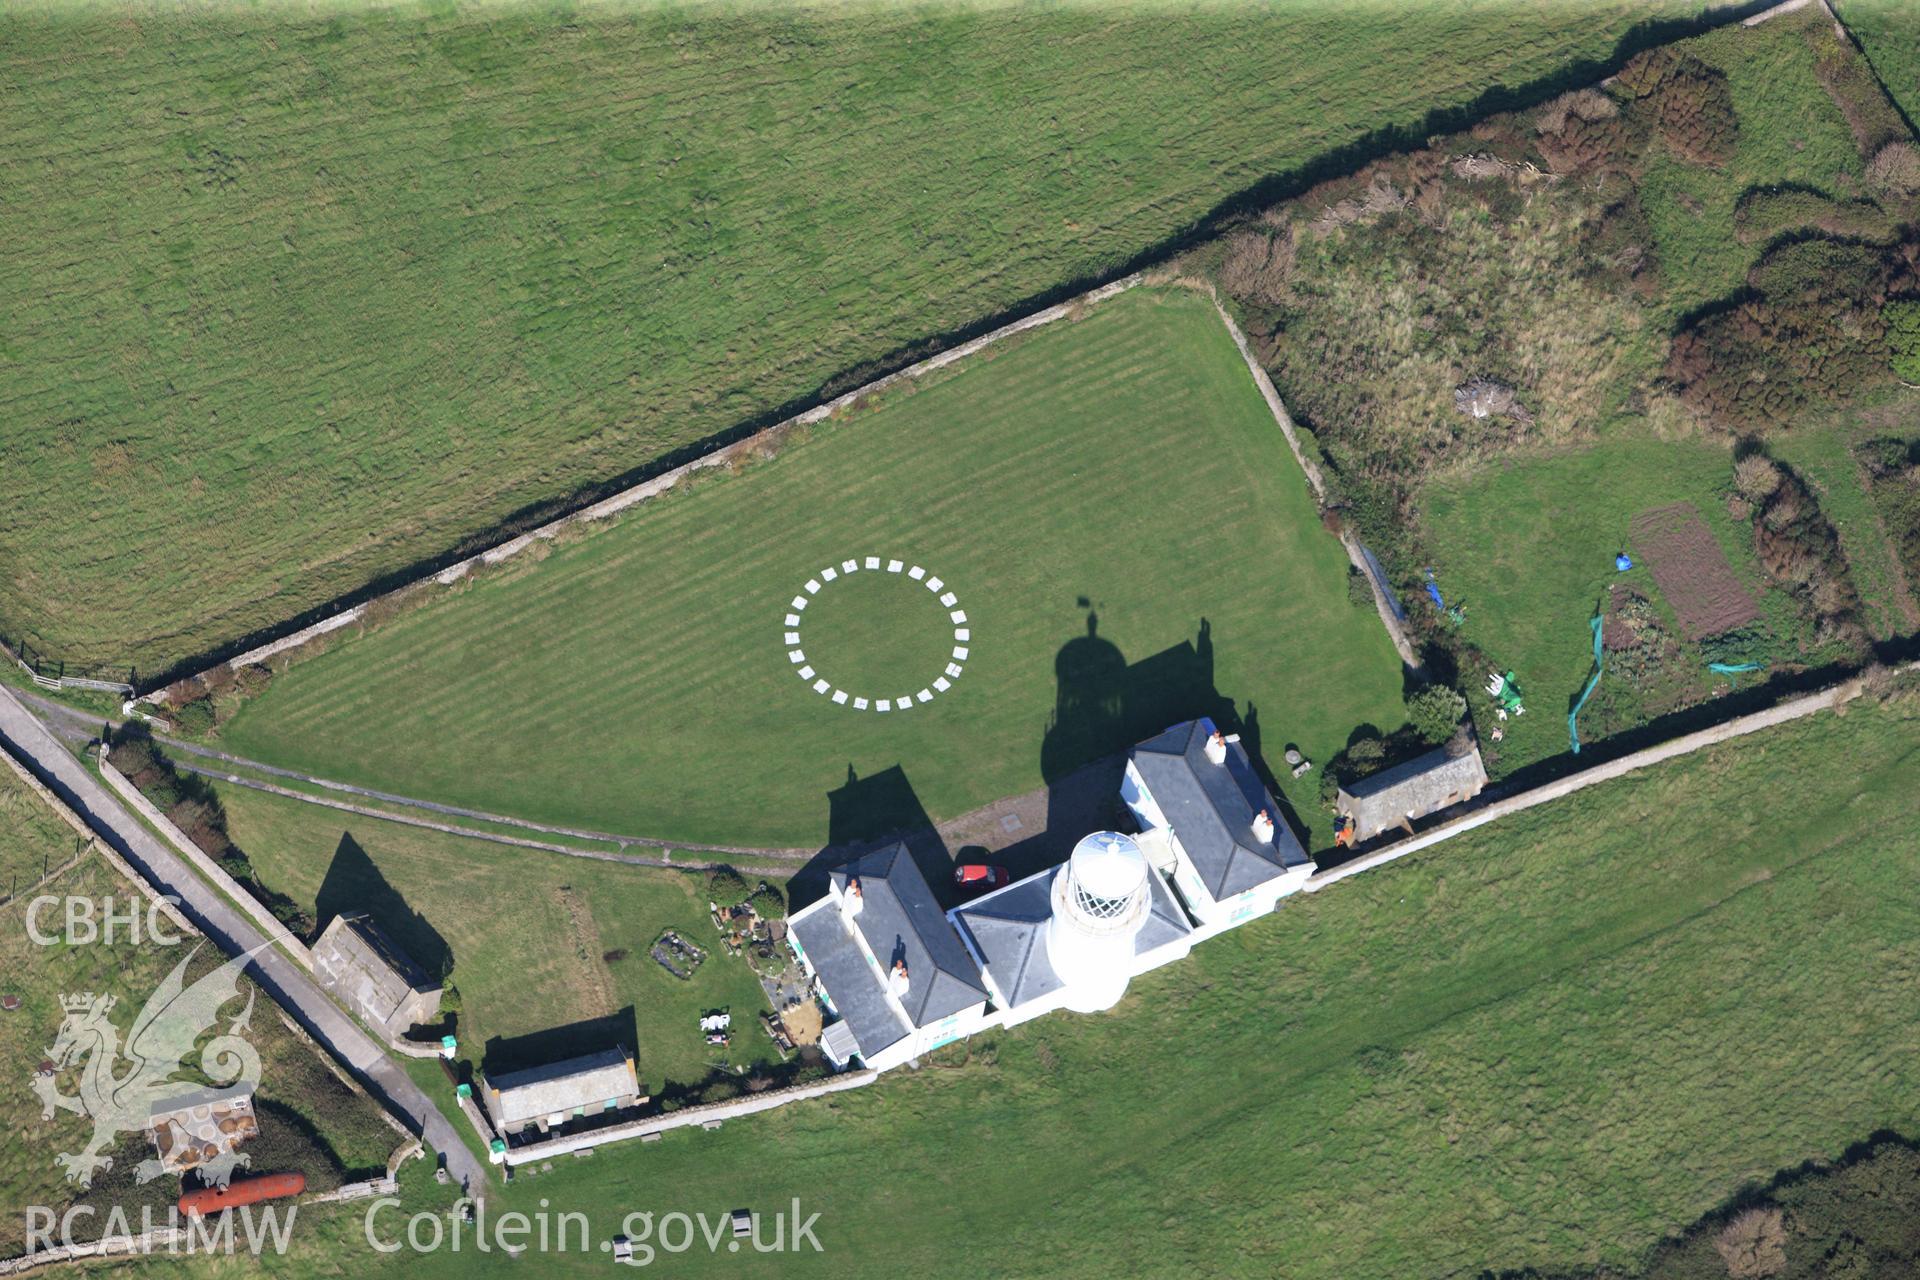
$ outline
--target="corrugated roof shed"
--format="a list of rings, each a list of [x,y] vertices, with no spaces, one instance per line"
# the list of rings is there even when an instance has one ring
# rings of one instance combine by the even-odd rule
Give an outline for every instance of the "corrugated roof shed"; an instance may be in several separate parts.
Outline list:
[[[1337,811],[1354,819],[1354,840],[1366,840],[1380,832],[1456,804],[1477,795],[1488,779],[1477,745],[1463,738],[1436,750],[1348,785],[1339,791]]]
[[[1174,836],[1216,903],[1271,880],[1288,870],[1311,862],[1288,826],[1277,803],[1258,778],[1241,744],[1227,743],[1226,763],[1217,765],[1206,757],[1205,747],[1216,726],[1207,718],[1179,724],[1133,748],[1132,763],[1174,832]],[[1258,840],[1251,824],[1263,808],[1276,825],[1272,842]]]

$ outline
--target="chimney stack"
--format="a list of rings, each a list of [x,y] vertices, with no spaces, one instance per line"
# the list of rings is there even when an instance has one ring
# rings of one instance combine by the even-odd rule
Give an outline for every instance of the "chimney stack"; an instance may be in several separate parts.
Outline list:
[[[1252,824],[1253,833],[1259,842],[1268,844],[1272,843],[1275,833],[1275,825],[1267,810],[1263,809],[1254,818]]]
[[[888,992],[896,998],[904,1000],[910,987],[908,969],[905,959],[896,960],[888,980]]]
[[[843,896],[843,909],[848,918],[859,915],[864,904],[862,887],[857,876],[849,876]]]
[[[1215,765],[1220,766],[1226,764],[1227,754],[1227,742],[1224,736],[1216,729],[1209,737],[1204,749],[1207,759]]]

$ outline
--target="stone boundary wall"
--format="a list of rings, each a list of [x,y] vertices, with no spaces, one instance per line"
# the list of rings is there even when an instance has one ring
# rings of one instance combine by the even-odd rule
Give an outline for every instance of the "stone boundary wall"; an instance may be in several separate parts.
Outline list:
[[[279,639],[261,645],[177,682],[192,681],[224,667],[237,671],[356,623],[382,604],[431,582],[451,587],[477,568],[498,564],[577,525],[608,519],[643,501],[668,492],[682,480],[701,471],[725,465],[795,427],[816,424],[886,388],[926,376],[1017,335],[1069,318],[1082,308],[1135,288],[1144,280],[1144,273],[1134,273],[1018,320],[870,382],[737,441],[716,448],[688,462],[433,573],[414,580]],[[169,699],[164,688],[149,695],[146,700],[163,706]]]
[[[510,1167],[554,1156],[582,1152],[607,1143],[627,1140],[695,1124],[715,1128],[723,1121],[870,1085],[880,1074],[870,1070],[849,1071],[821,1081],[710,1104],[688,1107],[665,1115],[651,1116],[583,1133],[558,1136],[520,1147],[509,1147],[504,1160]]]
[[[256,898],[193,842],[183,831],[142,795],[134,785],[103,757],[99,761],[100,774],[117,796],[172,844],[206,880],[234,901],[269,938],[283,947],[296,962],[309,971],[313,969],[311,954],[306,946]]]
[[[1358,857],[1310,877],[1302,888],[1307,892],[1319,891],[1341,880],[1426,849],[1502,817],[1566,796],[1587,787],[1619,778],[1638,769],[1828,709],[1840,711],[1863,691],[1863,679],[1855,678],[1831,687],[1652,746],[1529,790],[1487,802],[1462,815],[1393,845]]]
[[[0,748],[0,758],[25,785],[87,843],[87,848],[102,855],[115,870],[161,910],[175,929],[192,936],[202,936],[200,929],[184,914],[170,897],[161,894],[108,844],[100,840],[94,831],[54,793],[8,751]],[[63,866],[61,872],[78,862],[77,857]]]
[[[1246,337],[1210,286],[1208,291],[1216,311],[1238,349],[1262,397],[1303,472],[1318,505],[1324,509],[1328,503],[1324,476],[1301,442],[1298,431],[1266,370],[1253,354]],[[1405,667],[1418,675],[1423,667],[1404,625],[1404,616],[1374,556],[1343,526],[1338,536],[1353,568],[1365,576],[1371,586],[1377,612]]]

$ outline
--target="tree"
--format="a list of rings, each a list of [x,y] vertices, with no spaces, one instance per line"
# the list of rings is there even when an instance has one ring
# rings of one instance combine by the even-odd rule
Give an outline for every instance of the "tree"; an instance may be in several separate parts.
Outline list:
[[[1887,303],[1883,310],[1893,371],[1903,382],[1920,383],[1920,301],[1901,300]]]
[[[736,906],[746,899],[748,889],[745,879],[732,867],[720,866],[712,871],[709,881],[709,895],[714,902],[722,906]]]
[[[756,914],[765,919],[771,920],[783,917],[786,909],[785,901],[779,890],[763,882],[753,893],[748,903]]]
[[[1416,692],[1406,701],[1408,721],[1418,735],[1426,742],[1437,744],[1445,741],[1453,735],[1466,709],[1466,699],[1455,689],[1442,685],[1431,685]]]

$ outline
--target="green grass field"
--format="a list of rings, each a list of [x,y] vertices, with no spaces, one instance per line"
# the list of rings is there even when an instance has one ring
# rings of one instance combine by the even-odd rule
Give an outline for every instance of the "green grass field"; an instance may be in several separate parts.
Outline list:
[[[1277,1275],[1299,1280],[1631,1266],[1661,1239],[1775,1170],[1838,1152],[1876,1129],[1920,1127],[1920,1033],[1912,1014],[1920,967],[1920,797],[1908,783],[1920,761],[1920,702],[1906,701],[1805,720],[1585,791],[1288,905],[1143,979],[1108,1016],[1053,1015],[832,1101],[604,1151],[508,1189],[493,1207],[588,1212],[596,1242],[618,1231],[623,1213],[783,1208],[795,1195],[820,1218],[821,1255],[662,1258],[678,1275]],[[269,1263],[282,1274],[377,1270],[354,1217],[337,1225],[330,1250]],[[511,1264],[469,1253],[387,1262],[412,1274],[488,1272]],[[604,1271],[597,1255],[546,1260],[548,1270]]]
[[[520,850],[348,815],[236,787],[220,788],[232,831],[264,880],[318,915],[324,902],[345,902],[368,911],[416,959],[447,952],[462,1002],[459,1031],[463,1052],[479,1063],[490,1040],[522,1037],[632,1009],[640,1076],[649,1091],[696,1084],[717,1068],[747,1068],[779,1060],[771,1040],[752,1023],[768,1004],[744,960],[725,954],[708,919],[705,877]],[[669,927],[709,954],[690,980],[676,980],[647,957],[648,947]],[[709,1048],[696,1028],[701,1012],[730,1006],[740,1030],[726,1049]],[[602,958],[615,950],[628,953],[612,963]]]
[[[1920,119],[1920,29],[1914,22],[1911,7],[1902,0],[1842,0],[1835,8],[1861,46],[1885,88],[1910,121]]]
[[[0,472],[0,630],[70,661],[156,669],[288,618],[552,501],[802,397],[924,339],[966,327],[1063,284],[1113,270],[1253,183],[1445,108],[1611,54],[1629,28],[1693,2],[1436,0],[1419,6],[1020,9],[979,6],[807,10],[603,5],[199,6],[190,13],[143,2],[12,5],[0,23],[0,202],[10,231],[0,251],[0,392],[8,466]]]
[[[613,528],[557,549],[540,564],[472,586],[287,670],[228,724],[229,750],[321,775],[518,815],[672,839],[806,847],[832,836],[826,793],[899,765],[927,812],[943,818],[1034,787],[1178,720],[1230,707],[1273,757],[1287,741],[1324,760],[1364,721],[1390,729],[1402,722],[1399,663],[1377,617],[1348,603],[1342,548],[1321,529],[1305,482],[1209,302],[1188,292],[1135,291],[831,424],[767,462],[627,513]],[[898,557],[943,579],[967,617],[963,674],[930,702],[884,715],[833,704],[798,677],[784,640],[789,603],[823,567],[868,556]],[[861,694],[866,654],[884,681],[894,639],[939,663],[954,625],[921,583],[880,569],[823,585],[819,636],[806,609],[800,629],[809,663]],[[873,698],[918,692],[945,669],[933,664],[898,688],[871,686]],[[863,599],[875,607],[873,634],[858,634]],[[1312,776],[1294,802],[1308,811]]]

